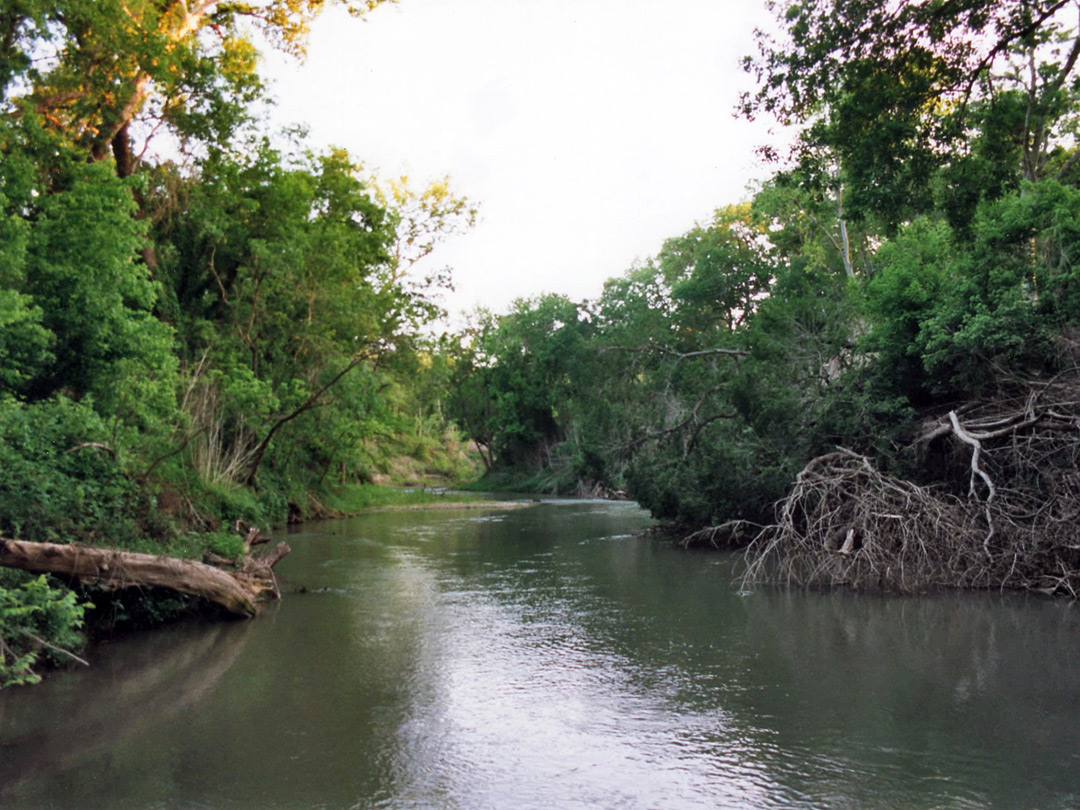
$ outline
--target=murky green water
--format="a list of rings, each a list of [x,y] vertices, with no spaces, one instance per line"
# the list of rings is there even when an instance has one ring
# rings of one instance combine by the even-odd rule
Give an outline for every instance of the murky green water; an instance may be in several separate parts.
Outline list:
[[[465,512],[386,513],[348,521],[310,525],[288,538],[295,552],[278,567],[289,583],[308,587],[254,622],[176,627],[92,650],[93,669],[54,676],[39,688],[0,692],[0,808],[450,808],[463,810],[556,808],[1076,808],[1080,801],[1080,615],[1069,603],[986,595],[899,599],[759,590],[742,596],[731,586],[731,556],[679,551],[658,540],[630,535],[648,521],[631,505],[577,501],[500,514]]]

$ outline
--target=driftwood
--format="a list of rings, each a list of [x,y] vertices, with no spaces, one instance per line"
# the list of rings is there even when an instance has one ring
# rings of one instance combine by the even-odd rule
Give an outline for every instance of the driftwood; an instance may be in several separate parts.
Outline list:
[[[286,543],[280,543],[268,554],[257,558],[250,555],[251,546],[269,540],[252,528],[245,537],[245,555],[239,563],[219,557],[214,561],[227,568],[187,559],[68,544],[39,543],[0,538],[0,566],[20,569],[35,573],[48,573],[115,590],[131,587],[158,587],[209,600],[235,615],[249,617],[255,615],[258,601],[279,596],[272,567],[291,550]]]

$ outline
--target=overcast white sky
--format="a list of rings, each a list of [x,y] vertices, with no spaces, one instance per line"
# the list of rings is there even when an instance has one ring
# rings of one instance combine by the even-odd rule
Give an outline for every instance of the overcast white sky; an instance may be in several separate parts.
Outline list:
[[[320,18],[313,30],[306,63],[300,66],[271,56],[266,71],[274,80],[277,123],[306,123],[314,146],[341,146],[385,177],[405,172],[418,182],[449,174],[454,188],[480,205],[482,221],[472,232],[443,244],[427,261],[452,268],[457,291],[445,300],[452,313],[482,305],[501,312],[517,297],[557,291],[576,300],[598,296],[605,279],[623,274],[636,259],[656,254],[665,239],[682,233],[719,206],[747,199],[747,184],[768,174],[755,158],[754,148],[770,138],[765,128],[732,117],[738,94],[752,87],[738,60],[753,50],[752,29],[770,22],[761,0],[401,0],[357,21],[333,10]]]

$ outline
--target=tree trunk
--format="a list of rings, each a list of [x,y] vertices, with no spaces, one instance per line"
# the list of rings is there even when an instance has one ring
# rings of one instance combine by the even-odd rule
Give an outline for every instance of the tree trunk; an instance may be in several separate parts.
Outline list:
[[[276,598],[278,594],[271,568],[291,549],[282,542],[269,554],[261,558],[246,557],[234,572],[193,560],[67,544],[37,543],[0,538],[0,566],[20,569],[35,573],[48,573],[72,578],[88,584],[98,584],[110,590],[142,586],[161,587],[212,601],[235,615],[249,617],[255,614],[257,601],[267,598]]]
[[[253,452],[248,474],[245,480],[245,485],[253,488],[257,486],[257,477],[259,469],[269,446],[276,433],[289,422],[304,413],[318,406],[320,398],[349,372],[363,361],[364,357],[355,357],[339,372],[328,382],[308,397],[303,403],[288,414],[278,419],[272,426]]]

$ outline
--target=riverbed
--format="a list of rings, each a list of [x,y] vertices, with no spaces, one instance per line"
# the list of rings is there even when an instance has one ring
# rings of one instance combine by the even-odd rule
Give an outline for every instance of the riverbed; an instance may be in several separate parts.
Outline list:
[[[286,597],[253,622],[186,623],[97,645],[88,653],[93,667],[51,674],[41,686],[0,691],[0,807],[7,809],[370,809],[536,810],[556,808],[993,808],[1053,810],[1080,806],[1080,614],[1070,602],[999,594],[952,594],[904,598],[760,588],[742,593],[733,579],[739,558],[727,553],[688,551],[648,533],[649,518],[632,503],[552,501],[528,509],[377,513],[341,521],[306,524],[285,536],[294,552],[277,567]]]

